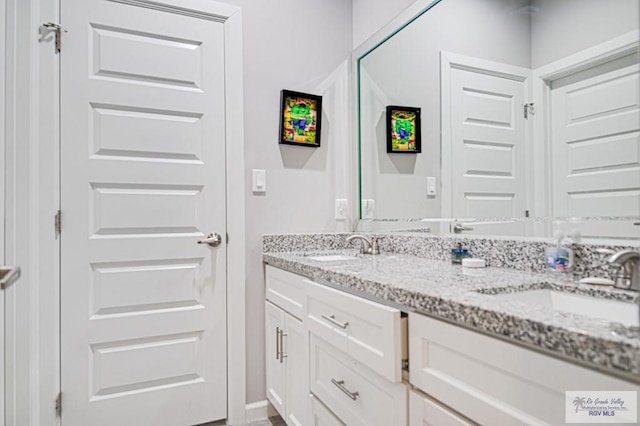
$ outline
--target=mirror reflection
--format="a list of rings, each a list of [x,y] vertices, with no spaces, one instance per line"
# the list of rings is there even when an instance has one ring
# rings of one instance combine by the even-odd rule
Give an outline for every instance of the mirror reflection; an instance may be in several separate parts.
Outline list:
[[[640,237],[640,226],[633,226],[640,214],[640,94],[638,53],[640,17],[638,0],[440,0],[432,3],[429,9],[377,47],[357,60],[358,78],[361,218],[366,221],[414,218],[454,218],[479,221],[491,218],[512,219],[508,233],[524,231],[525,218],[598,218],[597,225],[585,226],[583,232],[595,236]],[[386,107],[390,105],[421,109],[421,153],[387,152],[387,139],[400,135],[386,123]],[[426,227],[439,231],[442,221],[432,221]],[[403,138],[411,134],[403,123]],[[507,228],[493,226],[490,233]],[[605,221],[601,218],[614,216],[617,220]]]

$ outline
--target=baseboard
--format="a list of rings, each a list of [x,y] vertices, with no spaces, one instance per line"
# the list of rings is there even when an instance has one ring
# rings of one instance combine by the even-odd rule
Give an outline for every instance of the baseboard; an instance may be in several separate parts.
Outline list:
[[[255,421],[263,420],[277,415],[278,414],[274,407],[267,400],[263,400],[252,403],[246,405],[246,412],[245,416],[247,424]]]

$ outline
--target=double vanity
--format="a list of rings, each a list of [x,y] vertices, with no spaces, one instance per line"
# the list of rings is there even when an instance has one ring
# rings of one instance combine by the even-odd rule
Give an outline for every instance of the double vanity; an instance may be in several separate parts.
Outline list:
[[[380,236],[380,254],[360,254],[355,243],[347,243],[348,234],[266,235],[263,242],[266,284],[266,335],[267,397],[289,425],[375,425],[564,424],[567,406],[565,391],[640,391],[640,341],[638,330],[640,292],[577,283],[577,278],[601,272],[601,263],[590,258],[596,246],[577,249],[579,266],[572,275],[545,272],[534,258],[541,256],[539,244],[517,240],[398,235]],[[488,268],[473,269],[451,264],[447,256],[453,240],[460,241],[487,260]]]

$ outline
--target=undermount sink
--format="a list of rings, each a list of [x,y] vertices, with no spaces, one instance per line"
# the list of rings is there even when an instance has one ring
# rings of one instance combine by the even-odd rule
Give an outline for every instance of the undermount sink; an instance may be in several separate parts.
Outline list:
[[[637,304],[615,300],[599,298],[547,289],[535,289],[522,291],[511,293],[503,293],[491,296],[502,300],[517,301],[556,311],[570,313],[595,318],[603,319],[614,322],[620,323],[626,326],[639,326],[639,307]]]
[[[356,257],[351,255],[335,254],[327,254],[325,255],[317,255],[307,256],[308,259],[318,261],[338,261],[351,260],[356,259]]]

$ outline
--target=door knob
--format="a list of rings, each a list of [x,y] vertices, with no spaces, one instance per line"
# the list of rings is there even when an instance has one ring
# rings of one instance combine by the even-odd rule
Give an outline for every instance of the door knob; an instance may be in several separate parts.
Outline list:
[[[199,240],[196,242],[199,244],[207,244],[212,247],[215,247],[221,244],[222,240],[222,238],[220,234],[216,233],[210,233],[205,239]]]

